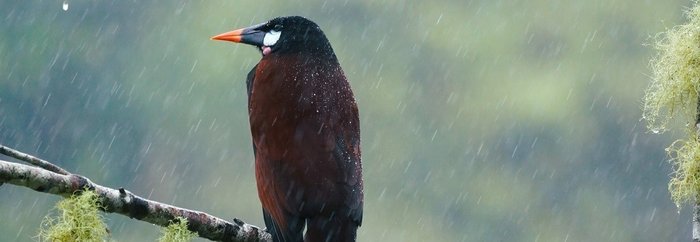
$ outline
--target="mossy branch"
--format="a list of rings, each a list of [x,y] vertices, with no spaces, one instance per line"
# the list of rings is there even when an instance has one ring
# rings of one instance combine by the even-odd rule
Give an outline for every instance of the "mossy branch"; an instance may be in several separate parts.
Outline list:
[[[700,7],[696,6],[685,12],[689,21],[685,24],[676,26],[666,31],[656,35],[654,46],[658,54],[650,61],[653,74],[652,82],[646,93],[644,99],[644,111],[643,118],[647,120],[648,128],[656,133],[668,130],[669,121],[678,116],[683,120],[689,121],[696,117],[697,103],[700,90]]]
[[[169,226],[179,217],[185,218],[187,223],[186,228],[201,237],[216,241],[271,241],[271,235],[262,229],[237,219],[230,222],[203,212],[186,209],[142,198],[122,188],[115,189],[99,185],[82,176],[74,174],[60,174],[42,167],[37,167],[0,160],[0,184],[4,183],[27,187],[37,191],[68,197],[74,194],[79,193],[86,189],[94,192],[101,207],[105,212],[121,214],[139,220],[165,227]],[[21,156],[17,159],[26,161]]]
[[[686,130],[688,134],[688,138],[674,142],[667,150],[674,168],[673,174],[669,184],[669,190],[674,201],[678,207],[687,202],[693,202],[692,241],[700,241],[700,7],[698,1],[694,1],[694,6],[686,11],[688,22],[670,29],[657,35],[655,45],[658,52],[657,56],[651,60],[651,64],[653,72],[653,80],[644,97],[644,111],[643,118],[647,120],[648,128],[655,133],[666,131],[670,121],[679,116],[683,122],[688,123]]]
[[[187,229],[188,223],[185,218],[179,217],[170,225],[166,227],[162,232],[162,236],[158,240],[158,242],[176,242],[189,241],[197,235]]]
[[[678,118],[683,122],[688,123],[686,130],[689,138],[674,142],[667,150],[674,168],[673,176],[669,184],[669,189],[677,206],[695,199],[700,193],[700,140],[697,126],[700,122],[700,106],[698,106],[700,89],[700,7],[695,1],[695,6],[686,11],[688,23],[676,26],[656,36],[655,48],[659,52],[651,61],[653,76],[652,82],[645,94],[643,119],[647,120],[648,128],[655,133],[666,131],[671,120]]]
[[[105,241],[108,235],[107,227],[102,218],[102,214],[99,211],[100,206],[98,194],[88,190],[85,190],[79,195],[74,195],[67,199],[62,200],[56,205],[55,216],[46,216],[42,222],[40,231],[38,237],[39,241],[48,241],[52,242],[57,241],[67,242],[70,241],[93,242],[100,242]]]
[[[693,201],[698,195],[700,176],[700,162],[696,162],[700,160],[700,142],[697,137],[692,137],[687,140],[677,140],[666,150],[671,158],[671,162],[675,168],[671,179],[669,183],[669,189],[673,200],[679,208],[682,204]]]

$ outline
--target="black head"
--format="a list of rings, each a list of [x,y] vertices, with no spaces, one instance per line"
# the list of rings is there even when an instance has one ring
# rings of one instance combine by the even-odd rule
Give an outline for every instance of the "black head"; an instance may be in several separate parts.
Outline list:
[[[267,22],[217,35],[211,38],[217,40],[223,40],[252,45],[258,47],[264,56],[271,54],[300,53],[306,52],[317,54],[327,54],[334,55],[329,42],[323,32],[317,24],[303,17],[297,16],[287,16],[285,17],[277,17]]]

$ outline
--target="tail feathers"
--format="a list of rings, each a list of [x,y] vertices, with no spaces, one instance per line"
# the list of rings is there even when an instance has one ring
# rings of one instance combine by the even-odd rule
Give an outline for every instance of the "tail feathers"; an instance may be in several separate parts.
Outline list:
[[[299,242],[303,241],[303,220],[292,216],[289,216],[286,218],[287,226],[282,226],[274,221],[272,217],[264,208],[263,211],[264,221],[268,231],[272,236],[273,242]],[[286,227],[286,229],[283,228]]]
[[[306,242],[352,242],[356,241],[357,230],[359,226],[359,223],[353,219],[348,217],[335,217],[330,217],[332,218],[322,217],[311,218],[307,220],[307,228],[304,240]]]

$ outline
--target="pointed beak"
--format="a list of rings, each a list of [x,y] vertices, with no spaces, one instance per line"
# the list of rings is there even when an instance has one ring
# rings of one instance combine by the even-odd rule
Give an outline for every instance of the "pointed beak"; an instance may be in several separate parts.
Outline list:
[[[212,40],[216,40],[229,41],[233,42],[240,43],[242,39],[242,33],[244,32],[245,28],[241,28],[243,29],[239,29],[227,32],[211,37]]]
[[[211,37],[212,40],[216,40],[229,41],[238,43],[242,43],[251,45],[258,46],[258,47],[263,46],[263,41],[266,33],[258,29],[265,24],[259,24],[250,27],[244,28],[239,29],[227,32]]]

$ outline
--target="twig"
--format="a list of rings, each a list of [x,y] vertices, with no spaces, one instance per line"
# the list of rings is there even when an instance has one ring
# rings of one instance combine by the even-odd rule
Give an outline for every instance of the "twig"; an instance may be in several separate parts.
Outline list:
[[[271,241],[271,235],[258,227],[246,223],[235,218],[232,223],[206,213],[182,208],[142,198],[122,188],[115,189],[99,185],[82,176],[74,174],[62,174],[27,165],[0,160],[0,183],[6,183],[30,188],[37,191],[68,197],[87,188],[98,194],[105,212],[116,213],[161,226],[168,226],[176,217],[185,217],[188,221],[188,229],[197,233],[201,237],[216,241]]]
[[[35,157],[21,152],[11,148],[1,145],[0,146],[0,153],[29,163],[34,165],[56,173],[64,175],[68,175],[71,174],[67,171],[49,162]]]

